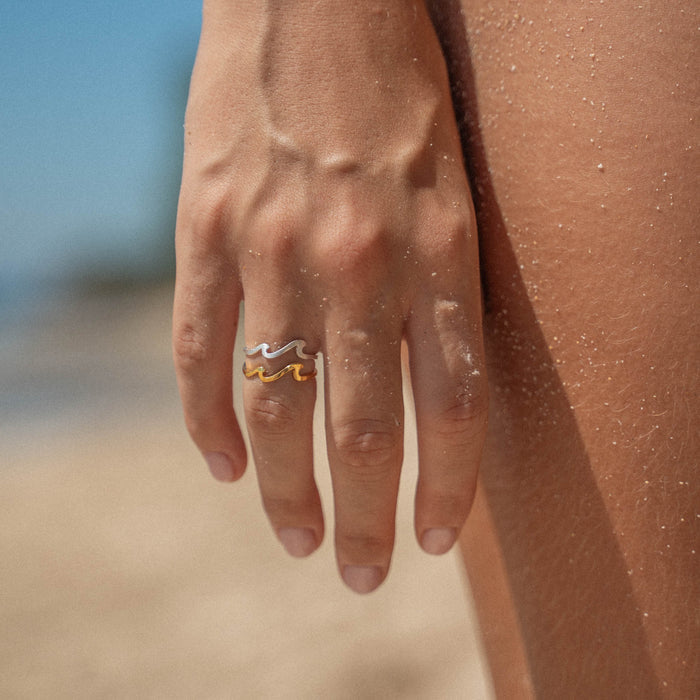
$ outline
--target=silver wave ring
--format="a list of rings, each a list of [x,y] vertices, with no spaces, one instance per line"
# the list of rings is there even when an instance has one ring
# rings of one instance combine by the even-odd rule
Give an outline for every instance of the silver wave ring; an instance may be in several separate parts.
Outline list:
[[[248,380],[257,378],[264,383],[271,383],[291,373],[295,381],[303,382],[313,378],[317,373],[315,369],[305,374],[301,373],[304,367],[303,363],[298,362],[288,364],[279,371],[268,374],[263,366],[250,367],[244,362],[243,373]],[[244,348],[245,355],[250,358],[260,354],[267,359],[275,359],[294,349],[298,358],[304,360],[315,360],[318,355],[304,352],[305,341],[298,339],[288,343],[276,351],[271,351],[269,343],[262,343],[252,348]]]

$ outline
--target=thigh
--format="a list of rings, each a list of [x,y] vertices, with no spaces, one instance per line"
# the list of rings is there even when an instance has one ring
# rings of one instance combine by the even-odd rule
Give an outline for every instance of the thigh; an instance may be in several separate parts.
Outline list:
[[[695,35],[700,13],[696,3],[492,1],[434,2],[434,18],[448,57],[477,209],[480,232],[491,393],[490,425],[478,509],[489,513],[468,526],[462,543],[485,627],[504,623],[487,577],[505,573],[504,604],[512,600],[534,688],[541,697],[605,697],[617,690],[625,695],[691,697],[700,680],[692,649],[699,630],[693,602],[698,600],[696,467],[700,453],[697,435],[698,349],[697,156],[698,61]],[[484,551],[489,518],[494,522],[492,555]],[[493,648],[495,676],[499,676],[498,648]]]

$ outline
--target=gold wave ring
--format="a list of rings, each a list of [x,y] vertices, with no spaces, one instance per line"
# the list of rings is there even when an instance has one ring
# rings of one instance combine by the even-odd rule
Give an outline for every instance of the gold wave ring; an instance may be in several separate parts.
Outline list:
[[[264,367],[260,366],[253,368],[248,368],[244,363],[243,372],[247,379],[259,378],[264,383],[270,383],[278,380],[288,374],[292,374],[294,380],[300,382],[307,381],[316,376],[317,373],[315,369],[309,373],[305,374],[300,374],[303,367],[303,363],[291,363],[280,370],[272,374],[266,374]]]

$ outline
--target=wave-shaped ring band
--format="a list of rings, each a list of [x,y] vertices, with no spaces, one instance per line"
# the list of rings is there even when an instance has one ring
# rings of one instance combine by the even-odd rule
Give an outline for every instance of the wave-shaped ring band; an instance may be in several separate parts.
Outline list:
[[[303,367],[303,363],[290,363],[282,369],[272,374],[265,374],[265,368],[261,366],[253,368],[248,368],[245,364],[243,367],[243,372],[246,378],[253,379],[257,376],[263,383],[268,383],[276,381],[286,375],[291,373],[295,381],[303,382],[315,377],[317,373],[315,369],[309,373],[305,374],[300,374]]]
[[[290,350],[294,348],[297,356],[302,359],[316,360],[317,354],[306,354],[303,350],[306,344],[304,340],[300,339],[296,339],[288,343],[281,348],[275,351],[270,351],[270,345],[267,343],[262,343],[252,348],[243,348],[247,357],[252,357],[260,353],[267,359],[273,359],[279,357]]]

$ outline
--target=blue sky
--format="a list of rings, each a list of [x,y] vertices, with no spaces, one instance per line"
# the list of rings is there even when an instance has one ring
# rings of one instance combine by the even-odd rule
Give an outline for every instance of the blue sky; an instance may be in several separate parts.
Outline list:
[[[90,271],[148,270],[165,244],[172,223],[181,155],[182,127],[187,82],[195,54],[200,22],[200,0],[113,0],[0,0],[0,294],[25,283]]]

